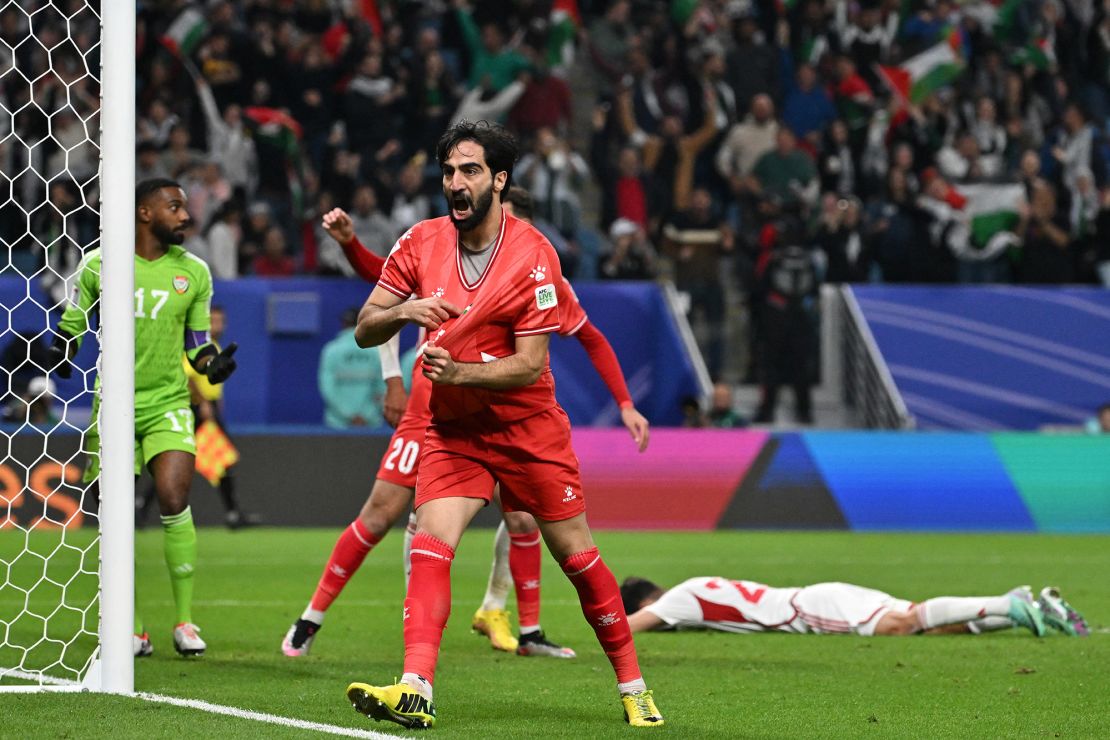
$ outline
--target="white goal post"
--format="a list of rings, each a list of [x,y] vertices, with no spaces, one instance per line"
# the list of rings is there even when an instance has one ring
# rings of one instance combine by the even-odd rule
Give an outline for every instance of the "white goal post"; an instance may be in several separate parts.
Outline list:
[[[0,676],[0,691],[91,691],[133,693],[134,561],[134,376],[135,0],[23,0],[2,5],[0,13],[9,13],[0,40],[0,181],[0,246],[7,249],[7,265],[0,268],[0,293],[8,322],[0,327],[0,351],[5,359],[0,374],[6,413],[0,437]],[[98,322],[89,317],[101,349],[95,370],[74,368],[72,381],[61,381],[34,348],[48,346],[70,291],[75,259],[99,247],[102,253],[101,296]],[[81,482],[77,437],[82,440],[95,376],[100,375],[100,477],[92,487]],[[16,379],[31,373],[30,385]],[[85,344],[96,345],[91,331]]]

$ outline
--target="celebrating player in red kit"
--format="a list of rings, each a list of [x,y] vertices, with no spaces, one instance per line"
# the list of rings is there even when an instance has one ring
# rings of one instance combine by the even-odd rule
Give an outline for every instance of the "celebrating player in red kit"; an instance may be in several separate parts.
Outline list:
[[[450,569],[456,548],[469,521],[490,500],[495,481],[500,484],[503,509],[527,511],[537,519],[546,544],[578,591],[583,612],[615,669],[626,721],[635,726],[661,726],[664,722],[642,677],[617,584],[594,544],[585,519],[585,507],[568,417],[556,402],[547,353],[550,334],[561,327],[555,286],[561,278],[557,253],[537,229],[501,210],[517,155],[516,141],[499,125],[461,121],[446,132],[436,147],[450,216],[420,222],[401,238],[388,259],[381,278],[360,314],[355,340],[363,347],[381,345],[410,321],[429,330],[421,361],[423,374],[434,382],[430,403],[432,418],[421,455],[416,495],[417,533],[412,543],[410,583],[404,605],[405,662],[401,683],[382,687],[353,682],[346,691],[357,710],[375,719],[393,721],[410,728],[435,724],[432,688],[440,644],[451,606]]]

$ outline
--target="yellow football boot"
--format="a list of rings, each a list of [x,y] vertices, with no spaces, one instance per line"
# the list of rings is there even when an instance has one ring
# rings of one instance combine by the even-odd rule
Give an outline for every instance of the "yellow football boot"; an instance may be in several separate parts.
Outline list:
[[[383,687],[377,687],[355,682],[349,685],[345,694],[357,711],[377,721],[389,721],[394,722],[408,729],[423,729],[433,727],[436,721],[434,704],[412,687],[401,683]]]
[[[474,615],[472,622],[472,629],[488,637],[493,649],[509,652],[516,652],[519,644],[517,638],[513,636],[509,621],[509,612],[503,609],[491,610],[485,610],[479,609]]]
[[[664,725],[664,720],[654,702],[651,689],[631,694],[626,694],[621,696],[626,722],[635,727],[660,727]]]

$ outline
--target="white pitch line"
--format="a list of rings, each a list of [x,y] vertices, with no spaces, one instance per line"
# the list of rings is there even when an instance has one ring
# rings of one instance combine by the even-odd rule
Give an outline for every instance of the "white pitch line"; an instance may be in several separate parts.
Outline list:
[[[314,722],[220,705],[198,700],[185,699],[141,692],[130,695],[146,701],[162,703],[217,714],[293,728],[314,731],[333,735],[374,740],[393,740],[396,736],[374,731],[357,729]]]

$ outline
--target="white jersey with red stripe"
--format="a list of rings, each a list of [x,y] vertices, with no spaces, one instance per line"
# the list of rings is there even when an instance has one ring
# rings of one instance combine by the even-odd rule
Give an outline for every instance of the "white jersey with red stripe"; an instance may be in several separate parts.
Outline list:
[[[734,632],[754,632],[772,630],[795,632],[808,632],[806,624],[798,618],[798,611],[792,602],[800,588],[775,588],[752,581],[735,581],[719,577],[700,577],[689,579],[667,591],[657,601],[644,608],[673,628],[703,628]]]

